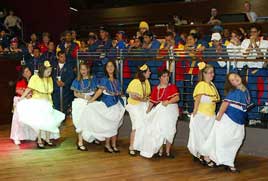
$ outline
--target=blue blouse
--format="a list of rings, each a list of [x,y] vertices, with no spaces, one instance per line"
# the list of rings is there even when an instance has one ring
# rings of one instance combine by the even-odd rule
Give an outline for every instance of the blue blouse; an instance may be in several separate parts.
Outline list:
[[[94,78],[90,79],[84,79],[80,81],[79,82],[76,78],[72,83],[71,88],[71,90],[76,91],[80,93],[87,93],[94,92],[96,90],[97,86],[96,79]]]
[[[242,91],[238,89],[237,89],[228,93],[224,100],[225,101],[229,103],[229,105],[225,113],[226,114],[228,115],[230,119],[234,121],[236,123],[242,125],[244,125],[247,118],[247,105],[251,104],[250,103],[250,97],[249,92],[248,90],[244,91]]]
[[[105,103],[107,107],[110,107],[118,103],[119,100],[121,104],[124,105],[121,96],[121,87],[120,82],[116,79],[113,81],[111,81],[106,77],[101,80],[99,85],[98,86],[99,88],[104,89],[101,99],[101,101]]]

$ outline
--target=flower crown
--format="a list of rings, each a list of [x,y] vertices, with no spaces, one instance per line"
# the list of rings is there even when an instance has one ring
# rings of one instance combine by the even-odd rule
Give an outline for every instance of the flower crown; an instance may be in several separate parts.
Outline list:
[[[148,66],[145,64],[139,68],[139,70],[144,71],[148,69]]]
[[[51,65],[49,61],[47,60],[45,61],[44,62],[44,66],[47,68],[51,67]]]

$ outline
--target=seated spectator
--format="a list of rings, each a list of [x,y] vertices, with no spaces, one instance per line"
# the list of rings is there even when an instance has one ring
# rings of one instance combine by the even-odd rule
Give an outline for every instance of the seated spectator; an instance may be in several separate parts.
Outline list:
[[[117,41],[116,48],[123,49],[127,48],[126,47],[126,43],[125,42],[126,36],[124,31],[118,31],[116,34],[116,39]]]
[[[38,73],[39,65],[43,63],[43,60],[41,56],[40,49],[38,47],[34,47],[33,50],[33,55],[31,55],[27,57],[25,57],[25,59],[27,67],[29,67],[32,73],[33,71],[36,75]]]
[[[79,51],[82,52],[88,52],[88,46],[86,41],[85,40],[81,40],[80,42],[80,46]]]
[[[42,55],[44,53],[47,51],[48,51],[48,44],[50,40],[50,34],[48,32],[44,32],[43,34],[42,32],[42,41],[38,46]]]
[[[37,46],[38,46],[38,39],[36,33],[32,33],[30,37],[30,42],[34,47]]]
[[[141,21],[139,25],[139,30],[136,34],[136,38],[137,37],[143,36],[146,31],[149,31],[149,26],[147,22],[143,21]]]
[[[89,52],[93,52],[96,51],[97,47],[97,42],[96,44],[97,40],[97,36],[93,33],[89,34],[87,43],[88,45],[88,50]]]
[[[13,11],[11,10],[10,9],[9,14],[5,19],[4,24],[6,28],[10,31],[13,36],[18,36],[21,29],[21,19],[19,17],[15,16]]]
[[[255,22],[258,16],[257,15],[254,11],[251,10],[251,5],[249,1],[245,1],[244,4],[244,9],[246,14],[249,21],[250,22]]]
[[[223,43],[222,38],[220,33],[212,33],[211,40],[212,44],[211,44],[208,56],[211,58],[222,59],[227,55],[225,50],[226,48],[226,47]],[[221,67],[223,67],[227,64],[224,62],[218,61],[220,62],[218,62]],[[211,62],[212,66],[214,62]]]
[[[173,32],[167,32],[165,36],[165,39],[162,43],[160,47],[160,49],[168,50],[169,49],[172,47],[175,48],[175,41],[174,37],[175,39]]]
[[[242,59],[243,57],[241,50],[241,42],[243,37],[240,31],[238,30],[234,30],[232,31],[231,32],[231,37],[230,42],[227,47],[227,51],[228,53],[229,59]],[[231,66],[232,64],[234,67],[241,68],[245,65],[242,64],[244,63],[239,61],[235,66],[235,63],[236,62],[231,62]]]
[[[0,43],[0,54],[3,54],[4,53],[4,49],[2,45]]]
[[[21,47],[20,49],[19,46],[18,39],[15,37],[11,39],[10,42],[10,46],[6,48],[5,49],[6,52],[17,53],[21,53],[22,51]]]
[[[9,38],[7,34],[5,29],[1,29],[0,32],[0,44],[1,44],[3,48],[7,48],[9,45]]]
[[[74,30],[72,30],[71,33],[72,38],[74,43],[75,43],[80,47],[81,46],[81,42],[78,40],[77,39],[77,32]]]
[[[160,42],[154,38],[153,33],[149,31],[145,31],[143,37],[144,38],[143,47],[146,50],[158,50],[160,47]]]
[[[128,49],[129,54],[131,52],[135,53],[136,52],[142,51],[143,42],[143,38],[141,37],[136,37],[134,40],[133,44],[130,44],[129,48]]]
[[[48,60],[52,66],[56,63],[56,58],[55,45],[53,41],[49,41],[48,46],[48,50],[44,53],[42,55],[42,59],[44,60]]]
[[[98,47],[98,51],[105,51],[109,50],[112,46],[112,40],[110,38],[109,33],[107,28],[102,26],[103,27],[100,27],[99,35],[100,37],[100,41],[99,39],[97,43]]]
[[[206,23],[210,24],[214,24],[213,25],[217,24],[221,24],[221,21],[219,17],[218,16],[218,12],[216,8],[212,8],[211,11],[211,16],[208,22]]]

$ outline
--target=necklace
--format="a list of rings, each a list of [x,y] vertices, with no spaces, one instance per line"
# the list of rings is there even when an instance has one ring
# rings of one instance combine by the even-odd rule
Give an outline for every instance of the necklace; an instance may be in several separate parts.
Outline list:
[[[90,80],[88,79],[82,79],[80,82],[80,86],[82,90],[82,91],[87,90],[89,89],[90,85]],[[85,87],[84,80],[88,82],[88,85],[86,86]]]
[[[161,88],[160,87],[159,85],[157,88],[157,101],[160,101],[163,97],[165,95],[166,89],[168,87],[163,88],[163,91],[161,96],[159,96]]]

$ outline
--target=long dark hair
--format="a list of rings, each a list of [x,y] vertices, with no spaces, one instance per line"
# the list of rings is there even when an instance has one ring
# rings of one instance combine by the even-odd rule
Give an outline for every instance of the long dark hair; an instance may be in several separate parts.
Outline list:
[[[44,78],[44,73],[46,69],[51,68],[51,65],[50,67],[46,67],[43,62],[42,65],[41,63],[38,69],[38,75],[40,78]],[[50,76],[51,76],[51,75],[50,74]]]
[[[140,67],[139,65],[137,72],[135,76],[135,78],[139,79],[141,82],[145,82],[146,78],[145,79],[144,73],[146,73],[148,69],[148,68],[145,70],[140,70],[141,65]]]
[[[116,79],[117,78],[116,73],[117,75],[117,67],[115,61],[111,60],[108,60],[106,64],[104,66],[104,73],[107,78],[109,78],[109,75],[107,71],[107,67],[108,63],[112,63],[114,67],[113,78]]]
[[[224,95],[226,95],[230,92],[236,89],[238,89],[232,85],[229,79],[229,77],[233,74],[234,74],[240,77],[243,85],[245,86],[246,84],[245,80],[243,79],[242,78],[239,74],[234,72],[231,72],[226,75],[226,80],[224,86]]]
[[[29,67],[27,66],[22,66],[20,70],[19,71],[17,82],[18,81],[24,80],[27,81],[25,77],[23,75],[25,70],[27,69],[32,73]]]

